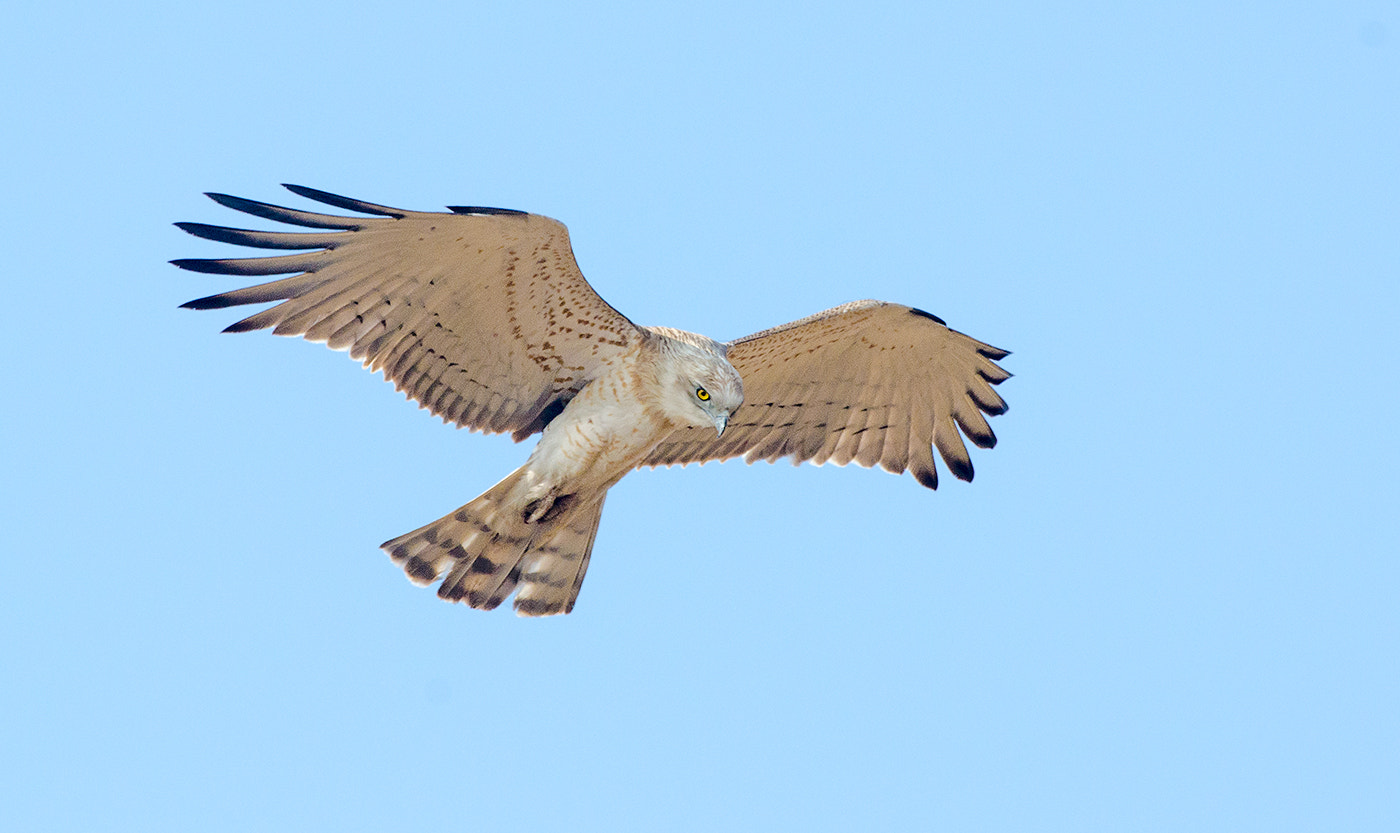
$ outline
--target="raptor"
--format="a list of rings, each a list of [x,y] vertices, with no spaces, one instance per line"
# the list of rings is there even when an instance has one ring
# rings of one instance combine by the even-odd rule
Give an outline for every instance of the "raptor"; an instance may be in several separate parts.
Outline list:
[[[726,343],[667,327],[638,326],[603,300],[585,280],[573,256],[566,227],[553,219],[516,210],[452,206],[449,213],[408,211],[287,184],[299,196],[363,216],[320,214],[211,192],[214,201],[236,211],[314,231],[261,231],[184,222],[175,225],[199,238],[291,253],[265,257],[174,260],[183,269],[220,275],[285,277],[187,302],[193,310],[273,303],[227,328],[231,333],[269,328],[347,351],[434,414],[461,427],[523,439],[542,434],[527,462],[481,495],[450,514],[381,545],[414,583],[438,585],[440,598],[492,610],[513,594],[515,611],[528,617],[572,611],[588,565],[607,490],[635,468],[729,459],[875,465],[936,489],[935,449],[954,476],[971,481],[974,469],[961,435],[987,449],[997,441],[985,417],[1008,409],[993,387],[1011,376],[995,362],[1009,354],[947,327],[943,320],[918,308],[870,300],[857,301]]]

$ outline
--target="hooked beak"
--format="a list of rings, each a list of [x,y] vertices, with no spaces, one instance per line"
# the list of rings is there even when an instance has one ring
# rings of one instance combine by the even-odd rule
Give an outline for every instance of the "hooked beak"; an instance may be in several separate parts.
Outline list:
[[[730,416],[729,412],[722,412],[712,417],[717,431],[717,436],[722,436],[726,428]]]

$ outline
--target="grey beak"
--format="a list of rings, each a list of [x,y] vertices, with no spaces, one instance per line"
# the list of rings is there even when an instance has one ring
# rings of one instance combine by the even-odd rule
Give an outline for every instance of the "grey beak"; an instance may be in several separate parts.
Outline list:
[[[722,413],[715,415],[713,419],[717,432],[717,436],[722,436],[727,426],[729,418],[729,412],[722,412]]]

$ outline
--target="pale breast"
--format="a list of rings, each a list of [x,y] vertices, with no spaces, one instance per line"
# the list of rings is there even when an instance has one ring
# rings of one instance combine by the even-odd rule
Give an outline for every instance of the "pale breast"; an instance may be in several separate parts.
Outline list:
[[[645,360],[635,352],[613,364],[605,373],[585,387],[547,427],[528,464],[533,472],[570,494],[607,489],[640,463],[674,428],[656,405],[655,374],[646,372]]]

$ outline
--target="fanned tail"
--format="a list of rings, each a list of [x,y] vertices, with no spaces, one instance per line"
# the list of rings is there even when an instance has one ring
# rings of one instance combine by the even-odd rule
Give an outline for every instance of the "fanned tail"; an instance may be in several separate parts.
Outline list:
[[[514,607],[518,615],[541,616],[571,612],[584,579],[604,500],[583,504],[574,503],[533,523],[526,521],[520,494],[526,470],[522,467],[461,508],[427,525],[380,545],[415,584],[429,585],[445,574],[437,595],[448,601],[465,601],[470,607],[487,610],[496,608],[519,587]]]
[[[546,537],[538,536],[523,562],[524,569],[519,579],[520,589],[514,602],[515,611],[520,615],[539,616],[569,613],[573,610],[587,569],[603,506],[603,496],[595,502],[576,507],[560,517]]]

